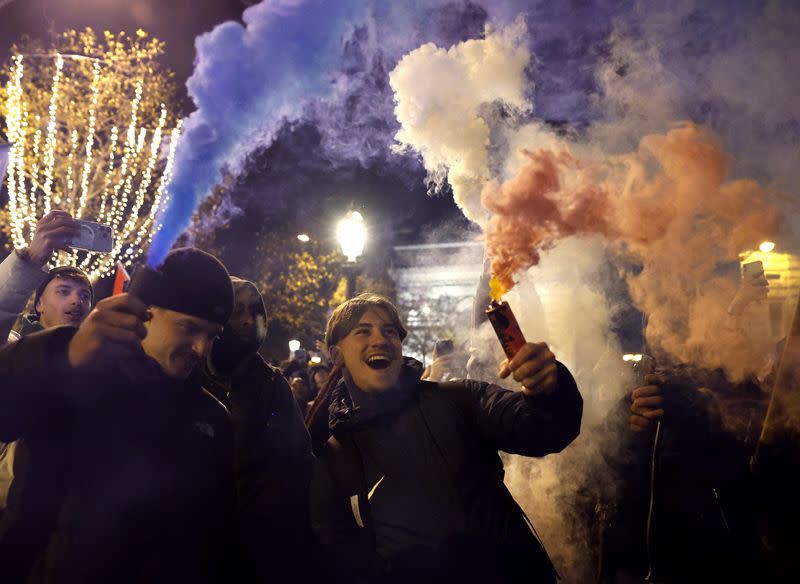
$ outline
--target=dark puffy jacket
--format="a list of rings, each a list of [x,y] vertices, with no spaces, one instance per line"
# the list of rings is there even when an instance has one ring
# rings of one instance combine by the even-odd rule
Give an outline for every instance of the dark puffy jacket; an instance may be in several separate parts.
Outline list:
[[[656,580],[668,583],[699,582],[747,582],[756,580],[758,558],[754,513],[755,485],[748,465],[757,440],[766,401],[760,388],[750,381],[732,385],[721,372],[682,367],[676,367],[664,374],[668,381],[662,386],[665,414],[657,434],[655,423],[642,433],[629,431],[630,398],[625,398],[606,420],[607,437],[601,450],[619,482],[616,501],[608,501],[599,522],[603,531],[599,580],[603,582],[616,582],[621,573],[635,580],[644,578],[650,569]],[[652,496],[649,539],[646,533]]]
[[[230,410],[234,429],[239,531],[240,567],[250,582],[267,582],[302,581],[303,570],[299,569],[310,555],[312,541],[308,513],[308,492],[314,458],[311,452],[310,438],[288,383],[279,370],[268,365],[257,352],[267,335],[265,327],[244,339],[228,324],[214,345],[205,372],[207,386]],[[252,282],[232,277],[237,305],[249,305],[255,312],[252,317],[266,322],[266,312],[258,290]]]
[[[243,569],[254,582],[297,580],[297,570],[309,552],[312,540],[308,514],[308,492],[314,460],[308,432],[287,382],[279,370],[268,365],[257,353],[247,356],[231,377],[226,379],[214,378],[213,393],[225,401],[231,412],[235,439],[236,479],[238,496],[240,540],[243,553]]]
[[[344,383],[337,388],[331,408],[332,436],[317,463],[312,488],[312,526],[327,551],[333,580],[345,582],[457,580],[555,582],[554,568],[519,507],[503,483],[504,471],[498,450],[531,457],[562,451],[579,433],[583,402],[570,372],[560,363],[558,388],[552,395],[531,397],[483,382],[461,381],[438,383],[420,381],[418,373],[404,367],[399,390],[385,397],[387,403],[375,413],[354,406]],[[380,515],[412,516],[417,523],[448,534],[436,540],[414,541],[415,534],[392,530],[392,519]],[[413,504],[421,500],[435,514],[439,504],[453,525],[432,524]],[[407,480],[427,486],[411,500],[393,484]],[[441,503],[425,500],[428,494]]]
[[[195,381],[179,382],[166,378],[156,363],[144,356],[126,363],[124,369],[112,367],[89,373],[70,368],[65,353],[75,329],[61,326],[25,337],[0,351],[0,440],[24,439],[31,453],[31,475],[37,477],[34,488],[21,489],[15,509],[25,518],[43,513],[55,519],[45,552],[28,540],[27,523],[6,516],[0,538],[0,561],[4,582],[24,581],[31,560],[35,561],[31,579],[44,582],[218,582],[231,531],[230,524],[235,497],[233,470],[233,439],[230,420],[225,408]]]

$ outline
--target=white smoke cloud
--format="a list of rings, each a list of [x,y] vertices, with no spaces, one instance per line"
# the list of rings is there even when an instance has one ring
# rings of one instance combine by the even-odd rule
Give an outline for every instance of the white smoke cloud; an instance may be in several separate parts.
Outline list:
[[[390,82],[395,94],[397,118],[402,127],[396,136],[400,148],[412,148],[421,154],[426,170],[438,189],[447,181],[453,190],[455,200],[468,218],[482,224],[487,215],[480,205],[480,191],[490,177],[489,154],[491,127],[482,110],[487,104],[502,102],[518,114],[532,107],[525,94],[526,88],[524,72],[530,61],[530,55],[524,43],[527,29],[524,20],[518,19],[512,26],[497,30],[487,29],[485,39],[470,40],[446,49],[428,43],[404,56],[390,75]]]

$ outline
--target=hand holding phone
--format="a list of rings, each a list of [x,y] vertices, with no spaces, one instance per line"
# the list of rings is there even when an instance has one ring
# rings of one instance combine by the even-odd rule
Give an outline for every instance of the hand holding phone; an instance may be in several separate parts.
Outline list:
[[[728,308],[728,313],[733,316],[740,315],[749,304],[753,302],[762,300],[766,298],[768,293],[769,284],[764,272],[763,263],[760,261],[748,262],[742,266],[742,279],[735,295]]]
[[[32,263],[38,266],[44,266],[51,258],[55,250],[67,249],[67,242],[79,234],[79,228],[73,218],[66,211],[58,210],[52,210],[38,221],[30,244],[27,249],[28,257]]]

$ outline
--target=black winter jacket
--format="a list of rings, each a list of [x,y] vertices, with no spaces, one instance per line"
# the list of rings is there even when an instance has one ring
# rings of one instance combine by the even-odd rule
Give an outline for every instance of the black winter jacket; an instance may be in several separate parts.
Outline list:
[[[457,580],[555,582],[554,569],[523,513],[503,483],[504,471],[498,450],[528,456],[542,456],[563,450],[579,433],[583,402],[570,372],[560,363],[558,387],[552,395],[531,397],[483,382],[463,381],[436,383],[419,380],[419,375],[404,367],[399,390],[387,397],[387,404],[372,412],[354,406],[345,385],[339,384],[331,408],[332,435],[316,466],[311,495],[312,526],[328,552],[334,581],[453,581]],[[424,516],[440,513],[446,525]]]
[[[124,370],[111,365],[91,373],[70,368],[65,354],[75,328],[59,327],[25,337],[0,351],[0,440],[26,439],[35,473],[46,473],[51,482],[36,481],[36,489],[21,489],[18,508],[24,518],[41,511],[57,517],[45,552],[29,547],[25,523],[8,520],[0,537],[0,561],[4,582],[24,581],[25,561],[35,559],[33,580],[51,583],[219,581],[220,561],[228,540],[235,495],[233,476],[233,439],[229,417],[223,406],[194,381],[178,382],[165,377],[156,363],[145,357],[127,362]]]
[[[298,568],[309,553],[312,540],[308,514],[308,493],[314,461],[309,435],[288,383],[279,370],[270,366],[256,353],[250,353],[228,378],[209,375],[209,389],[230,409],[235,439],[236,478],[238,497],[238,520],[241,551],[242,572],[253,582],[298,580]]]

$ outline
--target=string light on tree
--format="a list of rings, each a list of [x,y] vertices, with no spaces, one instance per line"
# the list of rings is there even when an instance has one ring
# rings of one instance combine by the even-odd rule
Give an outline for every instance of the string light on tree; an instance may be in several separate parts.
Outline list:
[[[111,273],[117,261],[128,267],[144,254],[158,226],[155,220],[161,206],[169,202],[168,186],[181,125],[175,114],[176,91],[172,77],[156,60],[164,53],[164,44],[139,30],[135,35],[105,33],[101,40],[89,29],[83,32],[69,31],[62,34],[48,51],[32,41],[29,46],[13,48],[16,53],[5,72],[8,81],[0,103],[0,114],[6,119],[5,136],[11,144],[7,172],[8,204],[0,217],[0,226],[16,249],[29,244],[37,221],[54,207],[69,211],[74,217],[111,225],[116,239],[111,254],[99,254],[80,251],[60,252],[53,264],[79,266],[95,279]]]

